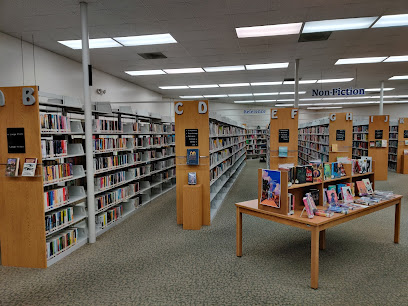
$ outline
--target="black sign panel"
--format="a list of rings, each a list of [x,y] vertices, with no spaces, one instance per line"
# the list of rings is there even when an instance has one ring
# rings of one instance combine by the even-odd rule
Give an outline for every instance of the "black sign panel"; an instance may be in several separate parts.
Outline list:
[[[404,130],[404,138],[408,138],[408,130]]]
[[[8,149],[8,153],[25,153],[25,141],[24,128],[7,128],[7,137]]]
[[[185,129],[185,146],[198,146],[198,129]]]
[[[383,130],[375,130],[375,137],[376,141],[378,139],[383,139]]]
[[[289,129],[279,129],[279,143],[289,143]]]
[[[336,141],[344,141],[345,139],[345,130],[336,130]]]

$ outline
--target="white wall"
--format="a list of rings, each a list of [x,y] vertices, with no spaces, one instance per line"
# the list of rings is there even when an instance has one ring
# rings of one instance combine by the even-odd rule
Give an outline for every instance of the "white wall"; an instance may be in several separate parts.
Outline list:
[[[82,64],[38,47],[35,48],[35,75],[34,75],[33,52],[32,45],[28,43],[23,43],[24,77],[24,83],[23,78],[21,47],[21,41],[6,34],[0,32],[0,87],[31,85],[39,85],[41,91],[62,95],[77,97],[83,100],[82,69]],[[159,94],[95,69],[93,71],[93,90],[91,92],[91,100],[96,101],[119,102],[142,101],[161,101],[163,97]],[[167,116],[171,114],[171,109],[168,104],[158,103],[143,103],[136,106],[146,111],[157,113]],[[96,93],[96,88],[101,88],[106,89],[106,94],[101,96]]]

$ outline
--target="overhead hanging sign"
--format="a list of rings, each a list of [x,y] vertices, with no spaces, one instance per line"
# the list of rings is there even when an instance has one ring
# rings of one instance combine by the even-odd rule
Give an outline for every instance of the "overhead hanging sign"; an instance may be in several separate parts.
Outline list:
[[[360,96],[365,95],[365,89],[361,88],[358,89],[350,87],[352,88],[345,88],[347,89],[339,88],[333,88],[329,90],[313,89],[312,90],[312,96]]]

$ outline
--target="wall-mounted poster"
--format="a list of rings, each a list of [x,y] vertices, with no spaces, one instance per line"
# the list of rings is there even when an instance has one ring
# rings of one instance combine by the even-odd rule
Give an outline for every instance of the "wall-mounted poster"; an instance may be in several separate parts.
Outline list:
[[[260,204],[276,208],[280,208],[281,183],[281,172],[272,170],[262,169],[262,177],[261,184],[262,182],[261,195]]]
[[[289,143],[289,129],[279,129],[279,143]]]

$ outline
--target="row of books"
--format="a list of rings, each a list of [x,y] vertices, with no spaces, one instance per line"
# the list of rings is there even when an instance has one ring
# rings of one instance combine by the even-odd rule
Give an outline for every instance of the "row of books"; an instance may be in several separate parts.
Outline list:
[[[139,186],[139,182],[135,182],[137,183],[130,184],[124,187],[122,187],[108,193],[102,195],[95,198],[95,209],[97,213],[106,207],[117,204],[132,196],[138,192],[139,192],[140,188]]]
[[[329,146],[324,144],[325,145],[318,143],[314,142],[310,142],[300,141],[298,143],[299,146],[316,151],[322,153],[328,154],[329,152]]]
[[[61,227],[65,225],[73,222],[74,214],[74,208],[72,207],[66,207],[66,208],[55,211],[53,213],[45,215],[45,227],[46,235],[47,235],[52,232],[57,230]]]
[[[68,141],[66,140],[50,140],[42,139],[41,142],[41,147],[42,157],[44,158],[51,157],[66,156],[68,151]]]
[[[357,149],[353,148],[352,151],[352,156],[357,156],[355,157],[362,156],[368,156],[368,150],[362,149]]]
[[[256,135],[261,134],[267,134],[268,132],[268,130],[266,129],[246,129],[246,133],[247,135],[258,134]]]
[[[72,163],[65,163],[61,164],[45,166],[43,172],[44,183],[47,183],[61,180],[69,178],[73,176],[73,174],[74,176]]]
[[[120,121],[118,120],[97,119],[96,119],[93,119],[93,132],[123,132],[122,126]]]
[[[368,134],[358,133],[357,134],[353,134],[353,140],[356,141],[368,141]]]
[[[62,187],[60,188],[59,188],[47,191],[44,192],[44,203],[45,211],[64,205],[68,202],[69,198],[68,189],[67,187]]]
[[[364,142],[355,141],[354,140],[352,144],[353,148],[368,149],[368,142]]]
[[[126,172],[124,171],[120,171],[113,174],[110,174],[105,176],[94,178],[94,182],[96,187],[96,190],[101,190],[115,185],[125,181],[126,179]]]
[[[211,166],[222,160],[226,158],[232,154],[232,148],[228,148],[217,152],[210,155],[210,162]]]
[[[164,136],[139,136],[135,138],[134,139],[134,146],[137,147],[161,146],[165,145],[169,145],[175,142],[175,135],[166,135]]]
[[[51,237],[46,240],[46,247],[47,259],[50,259],[61,253],[61,252],[74,245],[77,243],[78,235],[78,229],[76,228],[70,228],[61,232],[57,235]]]
[[[353,133],[368,133],[368,125],[360,125],[358,126],[353,126]]]
[[[162,178],[163,180],[168,179],[172,177],[175,177],[176,173],[176,169],[174,168],[169,170],[168,170],[162,173]]]
[[[133,130],[134,132],[138,132],[147,133],[147,132],[154,133],[174,133],[175,131],[175,125],[173,124],[166,124],[146,123],[134,122],[133,125]]]
[[[128,138],[97,138],[93,140],[93,150],[97,152],[102,151],[114,150],[121,149],[125,149],[127,148],[127,144]]]
[[[398,141],[394,140],[390,140],[389,143],[389,147],[398,147]]]
[[[224,138],[210,139],[210,144],[209,142],[210,147],[210,151],[213,150],[218,149],[235,144],[237,144],[244,141],[244,138],[241,136],[238,137]]]
[[[104,169],[109,169],[115,167],[123,166],[128,164],[128,155],[126,154],[119,154],[119,155],[103,157],[94,158],[93,161],[93,166],[95,171],[101,170]]]
[[[396,164],[397,160],[397,155],[388,155],[388,161],[395,162]]]
[[[245,135],[245,133],[244,129],[232,126],[227,126],[212,122],[210,122],[209,126],[210,136],[214,137],[217,136],[223,136],[234,135],[232,136],[239,135]]]
[[[69,118],[65,116],[57,114],[47,113],[40,113],[40,126],[42,131],[46,131],[65,132],[69,132],[71,131],[71,127]]]
[[[119,205],[100,214],[96,216],[96,223],[97,227],[102,228],[103,228],[109,225],[113,222],[117,220],[122,217],[123,213],[123,205],[119,204],[121,205]]]
[[[398,132],[398,126],[389,126],[389,131],[392,132]]]
[[[229,158],[212,169],[210,171],[210,180],[212,181],[218,178],[219,177],[232,165],[240,158],[241,158],[242,151],[239,151],[239,152],[235,154],[230,158]]]
[[[398,149],[396,148],[390,147],[389,150],[389,154],[397,154]]]
[[[299,129],[299,134],[302,135],[307,134],[305,135],[312,134],[329,134],[329,126],[327,125],[323,125],[319,126],[316,126],[303,128]]]
[[[315,135],[305,134],[301,134],[297,137],[299,141],[314,142],[318,143],[329,146],[329,135]]]

